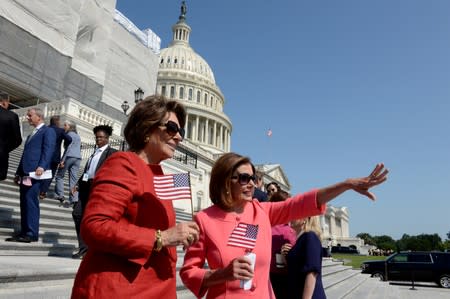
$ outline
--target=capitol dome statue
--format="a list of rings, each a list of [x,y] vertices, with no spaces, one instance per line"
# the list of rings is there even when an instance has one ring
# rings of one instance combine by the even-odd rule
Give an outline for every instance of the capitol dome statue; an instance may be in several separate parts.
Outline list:
[[[189,43],[191,28],[186,22],[186,4],[183,0],[178,22],[172,27],[173,39],[169,46],[161,50],[156,92],[170,98],[176,99],[182,102],[187,109],[186,140],[214,154],[218,154],[230,151],[232,125],[230,119],[224,114],[223,109],[225,102],[224,96],[216,84],[212,69],[204,59],[192,49]]]

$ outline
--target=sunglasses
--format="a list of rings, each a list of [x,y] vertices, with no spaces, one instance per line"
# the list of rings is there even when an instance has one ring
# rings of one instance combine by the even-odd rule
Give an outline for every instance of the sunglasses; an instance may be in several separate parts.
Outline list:
[[[166,131],[169,135],[174,136],[178,133],[179,133],[183,140],[185,136],[185,130],[184,128],[180,128],[175,122],[171,121],[167,121],[167,123],[160,125],[166,127]]]
[[[230,177],[233,179],[238,179],[239,184],[244,185],[248,184],[250,181],[251,179],[254,183],[256,180],[256,179],[255,175],[251,175],[247,173],[238,173],[240,174]]]

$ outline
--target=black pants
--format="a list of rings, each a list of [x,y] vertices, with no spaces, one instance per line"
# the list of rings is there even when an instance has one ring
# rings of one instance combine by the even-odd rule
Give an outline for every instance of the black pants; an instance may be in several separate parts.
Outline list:
[[[85,207],[86,207],[89,196],[92,180],[88,180],[87,182],[80,182],[79,189],[79,200],[75,203],[73,208],[72,215],[74,222],[78,240],[79,246],[79,253],[84,254],[88,248],[83,239],[80,232],[82,219],[84,214]]]
[[[272,286],[276,299],[283,299],[288,298],[288,278],[287,273],[275,273],[271,272],[270,275],[270,279]]]
[[[9,154],[0,154],[0,181],[3,180],[5,180],[7,178],[8,166],[9,166],[8,164]]]

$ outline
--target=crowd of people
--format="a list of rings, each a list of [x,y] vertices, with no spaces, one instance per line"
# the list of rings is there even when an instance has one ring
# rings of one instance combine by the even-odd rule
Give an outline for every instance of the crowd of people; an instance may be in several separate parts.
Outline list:
[[[73,175],[80,165],[79,140],[75,125],[67,120],[64,124],[64,133],[58,137],[57,130],[45,126],[43,112],[38,108],[29,108],[27,115],[28,122],[36,129],[27,137],[15,180],[20,187],[21,232],[6,241],[25,242],[37,241],[39,234],[39,196],[44,196],[48,188],[37,178],[50,168],[56,176],[56,195],[64,202],[60,181],[68,170],[70,190],[68,204],[73,206],[73,215],[79,243],[79,250],[73,257],[82,259],[72,290],[72,298],[176,298],[176,272],[177,246],[182,246],[185,251],[184,263],[179,273],[183,283],[196,297],[220,298],[325,298],[321,277],[322,248],[318,216],[325,212],[326,204],[344,192],[352,190],[373,200],[375,196],[369,189],[384,182],[388,173],[383,164],[377,164],[368,176],[348,179],[333,185],[291,196],[274,181],[264,186],[262,173],[257,171],[249,158],[232,152],[223,154],[213,165],[209,185],[211,206],[196,213],[193,220],[176,223],[172,200],[160,200],[161,190],[154,186],[164,175],[160,162],[173,157],[175,150],[185,136],[186,111],[182,103],[156,95],[148,97],[136,105],[130,114],[124,132],[129,151],[115,151],[107,144],[113,128],[106,126],[94,127],[96,150],[87,160],[82,176],[78,179]],[[53,158],[55,150],[64,140],[66,148],[60,160]],[[7,153],[18,145],[15,139],[7,148]]]

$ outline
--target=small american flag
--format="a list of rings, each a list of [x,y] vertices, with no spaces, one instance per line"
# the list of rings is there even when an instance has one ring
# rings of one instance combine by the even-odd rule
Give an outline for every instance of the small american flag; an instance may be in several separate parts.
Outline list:
[[[267,134],[268,137],[271,137],[272,135],[272,130],[270,129],[268,129]]]
[[[227,245],[245,248],[250,249],[250,250],[254,248],[256,244],[256,240],[258,232],[258,225],[255,225],[243,223],[239,223],[234,229],[231,234],[228,241]]]
[[[191,199],[191,193],[190,180],[189,173],[183,173],[179,174],[173,174],[157,176],[154,177],[154,185],[156,194],[159,199],[166,200]]]

